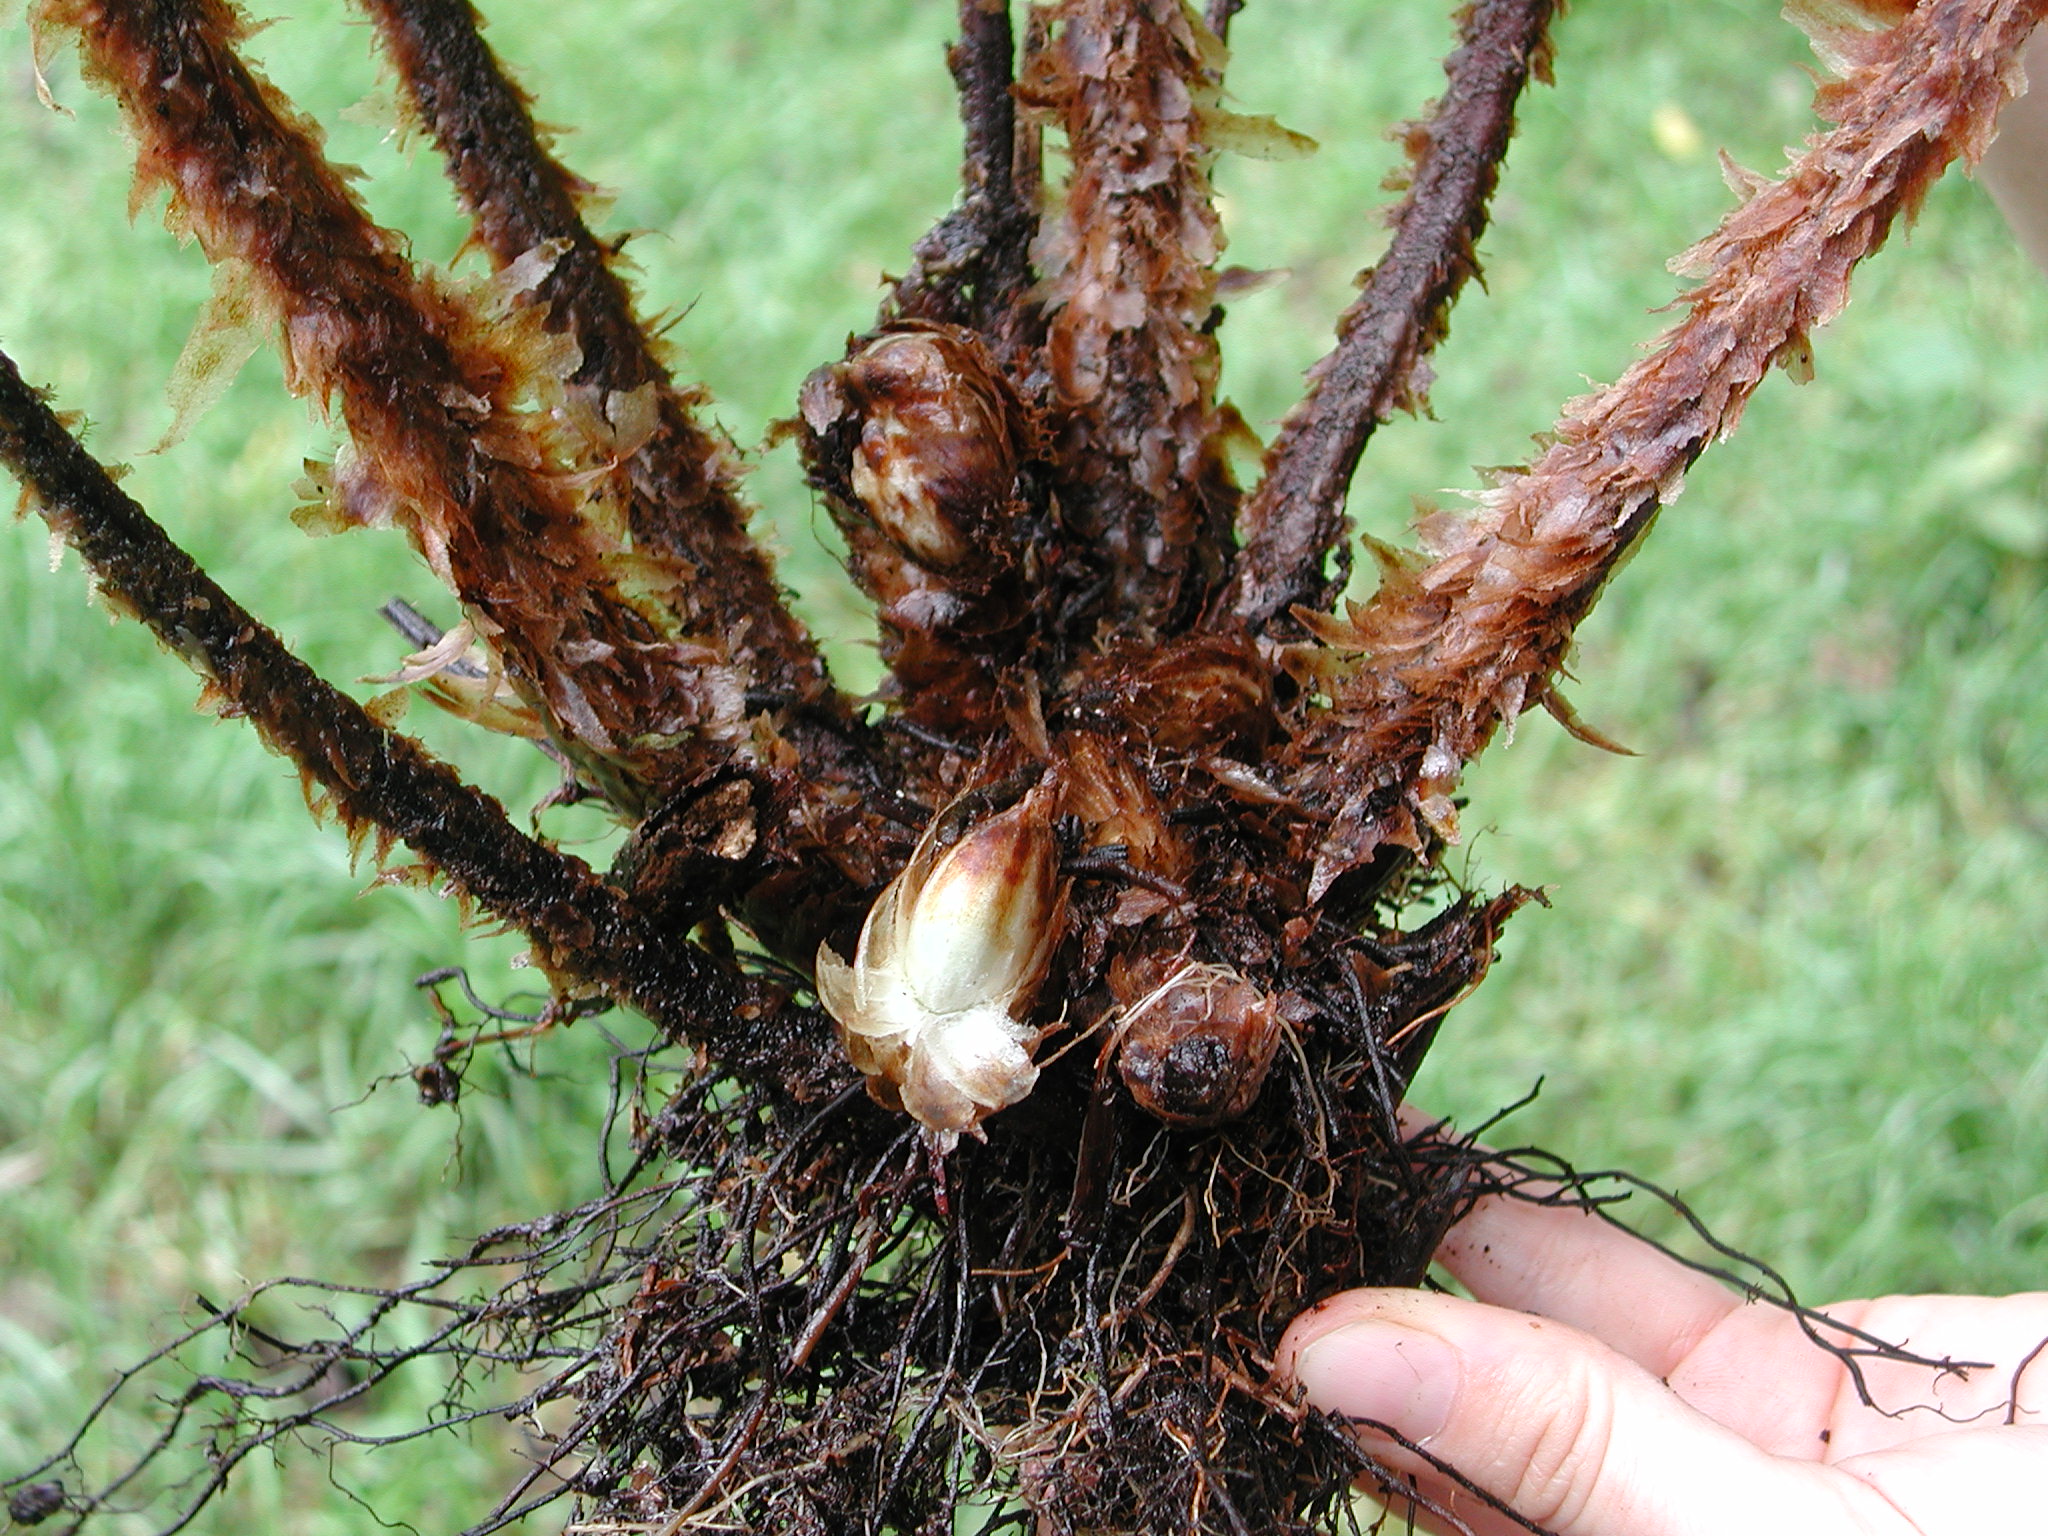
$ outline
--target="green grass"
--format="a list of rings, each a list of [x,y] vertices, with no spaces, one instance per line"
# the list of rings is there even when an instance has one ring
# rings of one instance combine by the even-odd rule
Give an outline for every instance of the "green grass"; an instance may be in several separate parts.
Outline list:
[[[1546,1080],[1516,1135],[1678,1185],[1725,1237],[1773,1259],[1814,1296],[1910,1287],[1998,1290],[2037,1285],[2048,1250],[2048,699],[2036,681],[2048,668],[2048,285],[2013,252],[1986,198],[1960,178],[1938,189],[1916,233],[1864,269],[1850,313],[1820,339],[1814,384],[1768,383],[1735,440],[1712,453],[1582,635],[1577,705],[1642,756],[1603,757],[1537,718],[1471,776],[1469,878],[1545,883],[1554,906],[1518,917],[1487,986],[1453,1018],[1417,1089],[1422,1102],[1472,1119]],[[192,678],[133,625],[110,626],[30,522],[0,536],[0,1468],[49,1446],[117,1368],[175,1329],[193,1297],[285,1272],[384,1282],[477,1231],[590,1193],[606,1050],[587,1028],[548,1041],[537,1080],[486,1067],[456,1120],[377,1080],[426,1055],[435,1031],[409,977],[457,959],[502,993],[516,944],[463,933],[447,904],[368,883],[249,731],[192,712]],[[560,6],[495,4],[493,29],[582,171],[616,190],[649,300],[743,444],[791,409],[796,381],[871,316],[878,279],[952,195],[954,126],[941,56],[952,8],[936,3],[673,6],[632,0],[565,38]],[[1351,503],[1363,528],[1398,538],[1414,498],[1477,483],[1470,466],[1517,459],[1567,396],[1624,368],[1677,288],[1661,266],[1728,206],[1712,149],[1771,170],[1809,128],[1804,44],[1763,0],[1583,6],[1560,29],[1559,85],[1530,101],[1485,252],[1489,290],[1467,298],[1439,360],[1434,421],[1398,421],[1378,436]],[[110,113],[59,58],[51,80],[75,119],[40,111],[18,26],[0,73],[0,344],[94,424],[91,442],[176,536],[333,679],[387,669],[398,652],[372,611],[392,591],[432,603],[433,584],[394,536],[307,541],[284,520],[300,459],[331,444],[261,357],[179,450],[146,456],[170,419],[163,382],[209,279],[150,214],[125,223],[126,157]],[[1449,8],[1432,0],[1257,0],[1239,21],[1233,95],[1323,141],[1305,163],[1224,165],[1232,260],[1290,274],[1230,314],[1228,386],[1254,424],[1284,412],[1380,233],[1386,128],[1437,90]],[[431,152],[386,143],[376,112],[339,114],[380,87],[364,30],[323,0],[258,39],[276,77],[331,127],[337,156],[366,166],[375,210],[439,260],[461,240]],[[517,1466],[509,1431],[338,1464],[384,1516],[459,1526]],[[860,616],[785,451],[754,477],[768,535],[848,676],[872,675]],[[313,1455],[255,1469],[202,1529],[361,1530]],[[409,724],[515,806],[546,788],[545,764],[416,712]]]

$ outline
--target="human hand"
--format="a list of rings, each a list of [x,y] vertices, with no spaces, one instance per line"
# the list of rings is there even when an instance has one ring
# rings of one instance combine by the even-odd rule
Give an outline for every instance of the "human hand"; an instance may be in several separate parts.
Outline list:
[[[1934,1360],[1989,1362],[1989,1369],[1949,1370],[1866,1356],[1861,1365],[1875,1408],[1864,1405],[1842,1360],[1815,1345],[1788,1311],[1742,1299],[1586,1211],[1491,1197],[1456,1228],[1437,1257],[1477,1301],[1406,1290],[1360,1290],[1337,1296],[1297,1318],[1281,1342],[1278,1365],[1326,1412],[1384,1423],[1538,1526],[1564,1536],[1974,1536],[2048,1529],[2048,1292],[2003,1297],[1901,1296],[1825,1307],[1826,1316]],[[1362,1426],[1365,1447],[1388,1466],[1416,1473],[1418,1490],[1483,1536],[1525,1529]]]

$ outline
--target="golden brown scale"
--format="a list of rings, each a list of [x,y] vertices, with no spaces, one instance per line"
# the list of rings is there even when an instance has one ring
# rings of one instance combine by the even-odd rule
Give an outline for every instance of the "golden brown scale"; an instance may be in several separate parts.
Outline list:
[[[605,469],[627,509],[636,552],[647,561],[679,623],[702,644],[726,640],[746,684],[807,702],[823,701],[831,693],[817,649],[781,599],[769,560],[746,533],[749,510],[738,489],[739,456],[722,434],[697,419],[709,397],[670,378],[659,347],[635,318],[632,294],[619,271],[618,243],[597,240],[582,217],[596,190],[549,154],[549,135],[534,123],[527,95],[507,77],[483,39],[469,0],[364,0],[416,115],[442,151],[448,172],[473,220],[474,238],[498,268],[510,267],[541,246],[560,252],[533,292],[548,329],[572,336],[580,355],[566,386],[575,407],[600,429],[629,419],[635,426]]]
[[[744,685],[714,652],[682,639],[658,604],[626,596],[641,574],[615,508],[575,497],[577,460],[557,423],[520,404],[573,372],[576,351],[534,325],[502,324],[456,288],[414,274],[398,237],[374,225],[320,149],[320,132],[235,55],[247,24],[217,0],[126,7],[92,0],[50,0],[37,11],[38,26],[76,31],[86,72],[118,97],[138,141],[138,195],[161,184],[172,192],[172,220],[193,232],[212,259],[242,259],[258,278],[259,299],[282,330],[288,378],[296,390],[340,411],[355,449],[336,469],[336,505],[362,519],[397,522],[472,612],[480,636],[502,656],[512,680],[562,743],[625,811],[645,810],[651,785],[668,775],[667,750],[681,736],[728,738],[744,731]],[[534,271],[546,272],[547,253],[534,252]]]

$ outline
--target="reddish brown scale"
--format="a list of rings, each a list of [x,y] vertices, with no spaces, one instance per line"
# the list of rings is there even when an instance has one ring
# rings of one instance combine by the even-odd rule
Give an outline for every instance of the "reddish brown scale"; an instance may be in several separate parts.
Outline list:
[[[219,0],[169,0],[147,6],[52,0],[38,11],[39,24],[76,30],[87,75],[118,97],[138,142],[138,189],[169,188],[175,219],[192,228],[211,258],[248,261],[281,328],[293,388],[338,408],[355,443],[356,460],[338,471],[344,509],[399,522],[476,615],[479,629],[560,738],[627,810],[645,805],[645,786],[669,774],[674,737],[743,731],[743,685],[700,646],[680,645],[657,606],[627,599],[614,581],[626,556],[614,538],[584,517],[549,443],[534,435],[516,405],[545,374],[535,330],[509,326],[509,344],[452,289],[421,283],[403,258],[401,240],[373,224],[318,147],[321,135],[234,54],[247,26]]]
[[[1098,554],[1087,579],[1108,573],[1108,588],[1074,594],[1066,620],[1082,645],[1100,628],[1150,637],[1186,626],[1222,576],[1237,496],[1223,446],[1243,425],[1216,398],[1219,369],[1213,265],[1224,242],[1211,199],[1206,117],[1221,110],[1222,45],[1183,0],[1064,0],[1048,9],[1048,40],[1028,61],[1019,93],[1028,106],[1064,130],[1073,165],[1061,211],[1034,247],[1047,334],[1040,361],[1056,420],[1057,493],[1070,528]]]
[[[750,510],[737,489],[738,458],[723,433],[700,422],[706,392],[671,379],[662,350],[635,316],[632,291],[615,269],[618,246],[593,237],[579,210],[592,188],[553,158],[524,92],[510,81],[485,43],[469,0],[362,0],[473,221],[475,237],[501,269],[550,241],[561,253],[536,289],[549,328],[573,336],[582,358],[565,385],[569,406],[594,429],[598,450],[584,477],[600,476],[608,499],[623,507],[644,591],[703,652],[706,675],[721,678],[735,707],[675,754],[684,805],[656,805],[630,849],[636,875],[660,889],[655,901],[684,927],[728,898],[741,902],[761,933],[789,937],[792,957],[806,959],[855,893],[886,877],[869,860],[847,878],[835,858],[837,850],[890,847],[894,839],[874,791],[885,763],[831,683],[815,644],[784,602],[771,562],[746,531]],[[732,805],[732,771],[759,777],[758,794],[721,824],[706,821],[712,808]],[[790,903],[780,876],[794,866],[803,900]],[[775,887],[763,898],[752,887],[765,877]]]
[[[1272,738],[1278,723],[1271,667],[1242,636],[1195,634],[1154,646],[1121,647],[1088,659],[1072,685],[1066,708],[1077,717],[1102,721],[1101,729],[1126,729],[1149,749],[1171,753],[1202,754],[1239,751],[1255,755]]]
[[[1887,31],[1841,30],[1825,38],[1848,72],[1818,92],[1816,108],[1838,126],[1815,138],[1782,181],[1764,184],[1682,260],[1703,281],[1680,301],[1687,316],[1615,384],[1570,405],[1543,457],[1484,493],[1473,516],[1433,518],[1421,531],[1433,561],[1418,568],[1391,562],[1371,603],[1313,626],[1328,649],[1312,660],[1333,707],[1311,720],[1286,751],[1291,792],[1329,818],[1299,848],[1314,864],[1311,899],[1387,845],[1418,849],[1458,831],[1451,796],[1463,767],[1502,725],[1546,698],[1577,626],[1616,567],[1707,445],[1732,429],[1774,362],[1804,356],[1809,334],[1841,311],[1854,265],[1882,245],[1898,218],[1910,216],[1950,160],[1982,155],[1998,109],[2016,87],[2013,61],[2048,0],[1927,4]]]
[[[1106,877],[1123,883],[1094,906],[1107,931],[1091,932],[1083,951],[1094,960],[1138,942],[1130,934],[1184,933],[1200,913],[1206,940],[1234,962],[1260,964],[1270,957],[1286,914],[1271,905],[1299,898],[1299,888],[1286,878],[1286,834],[1263,823],[1284,797],[1232,751],[1254,760],[1276,725],[1268,675],[1243,642],[1193,635],[1157,648],[1136,647],[1097,659],[1058,702],[1056,747],[1064,755],[1068,810],[1082,822],[1089,847],[1123,847],[1125,870]],[[1174,811],[1190,819],[1177,825]]]
[[[502,268],[550,239],[566,241],[568,246],[536,288],[536,298],[549,307],[549,327],[574,334],[583,356],[573,378],[611,390],[630,390],[650,382],[669,382],[636,318],[629,289],[611,265],[615,252],[595,239],[579,209],[597,190],[551,156],[549,138],[532,120],[530,97],[509,79],[481,35],[477,13],[467,0],[358,0],[376,28],[421,125],[442,151],[449,176],[473,222],[474,241]],[[731,469],[707,437],[696,465],[677,494],[711,494],[735,514]]]
[[[507,77],[480,34],[477,15],[467,0],[362,0],[474,223],[477,240],[501,269],[547,242],[560,242],[562,252],[534,292],[548,310],[547,326],[574,336],[582,358],[569,382],[600,418],[620,412],[619,398],[653,387],[652,434],[615,463],[637,547],[672,577],[662,588],[684,630],[703,643],[727,643],[748,687],[811,705],[830,698],[829,683],[814,643],[784,604],[767,557],[746,533],[749,511],[737,488],[737,459],[725,437],[696,420],[709,398],[701,388],[677,386],[635,313],[631,291],[613,267],[618,247],[595,238],[579,211],[594,189],[550,155],[547,137],[532,120],[529,97]]]
[[[1109,968],[1109,985],[1118,1005],[1118,1072],[1139,1107],[1169,1124],[1207,1128],[1246,1114],[1263,1086],[1280,1042],[1283,1023],[1275,1000],[1229,967],[1153,956],[1140,960],[1117,959]]]

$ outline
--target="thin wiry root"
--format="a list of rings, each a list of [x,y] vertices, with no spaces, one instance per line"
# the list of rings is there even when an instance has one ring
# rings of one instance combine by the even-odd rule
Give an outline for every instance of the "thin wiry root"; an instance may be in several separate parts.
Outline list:
[[[1617,1201],[1644,1194],[1680,1214],[1714,1257],[1690,1262],[1792,1312],[1853,1373],[1872,1357],[1943,1370],[1975,1369],[1847,1329],[1801,1304],[1773,1269],[1717,1240],[1677,1197],[1621,1174],[1582,1174],[1538,1152],[1491,1152],[1436,1125],[1390,1147],[1361,1123],[1333,1127],[1363,1142],[1347,1163],[1370,1179],[1421,1179],[1425,1228],[1363,1264],[1343,1187],[1310,1192],[1260,1171],[1277,1151],[1156,1128],[1121,1139],[1087,1221],[1015,1199],[1014,1181],[1075,1177],[1072,1148],[1052,1139],[979,1149],[950,1168],[945,1208],[935,1205],[919,1143],[852,1090],[799,1120],[718,1076],[692,1075],[664,1105],[647,1102],[649,1080],[685,1065],[662,1044],[616,1054],[608,1140],[632,1123],[631,1158],[598,1198],[548,1219],[497,1229],[411,1283],[386,1288],[281,1279],[216,1307],[114,1381],[71,1438],[4,1485],[18,1504],[64,1516],[66,1533],[117,1507],[169,1505],[168,1533],[193,1520],[250,1455],[292,1442],[378,1448],[503,1421],[525,1424],[531,1468],[465,1536],[484,1536],[567,1499],[574,1529],[673,1532],[735,1528],[797,1533],[948,1529],[975,1508],[985,1531],[1314,1532],[1360,1529],[1353,1484],[1378,1489],[1388,1519],[1419,1512],[1462,1530],[1458,1517],[1362,1446],[1353,1429],[1404,1449],[1466,1495],[1537,1536],[1549,1534],[1389,1427],[1310,1412],[1269,1376],[1278,1331],[1305,1301],[1336,1285],[1416,1280],[1440,1230],[1488,1194],[1577,1206],[1614,1220]],[[437,1382],[433,1422],[388,1434],[359,1429],[357,1411],[397,1376]],[[101,1441],[110,1408],[139,1392],[165,1401],[157,1437],[123,1459]],[[182,1446],[210,1444],[205,1471],[179,1479]],[[1340,1085],[1362,1063],[1317,1062]]]

